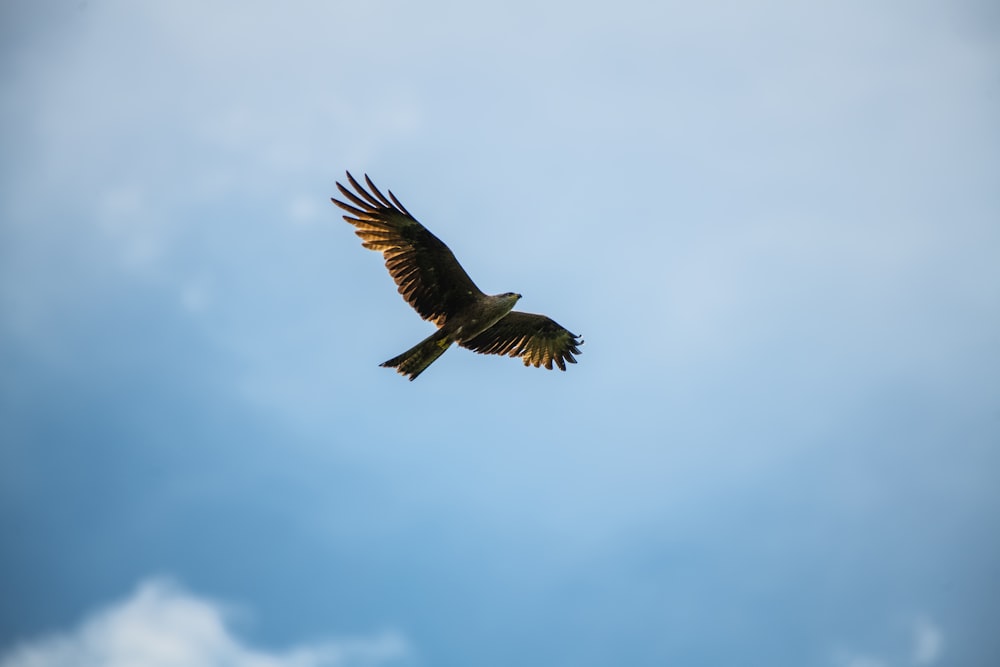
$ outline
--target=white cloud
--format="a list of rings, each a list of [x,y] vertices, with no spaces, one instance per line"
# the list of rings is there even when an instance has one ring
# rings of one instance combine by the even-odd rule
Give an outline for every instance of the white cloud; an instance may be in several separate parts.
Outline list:
[[[889,667],[886,662],[878,658],[865,655],[853,655],[845,654],[837,657],[835,664],[839,667]]]
[[[307,225],[313,223],[327,213],[328,202],[315,196],[302,194],[293,198],[288,205],[288,217],[294,224]]]
[[[933,620],[926,616],[918,616],[904,622],[903,626],[908,634],[886,655],[876,655],[841,649],[833,655],[832,663],[837,667],[890,667],[907,664],[922,666],[935,664],[941,659],[945,642],[944,632]]]
[[[150,667],[369,667],[397,662],[409,654],[407,642],[397,634],[387,632],[367,638],[338,639],[297,646],[280,653],[248,647],[227,628],[227,609],[216,602],[184,591],[163,580],[156,579],[143,582],[129,598],[94,612],[72,631],[52,635],[22,644],[0,658],[0,667],[125,667],[135,665]]]
[[[119,260],[128,268],[139,270],[153,268],[166,252],[168,244],[166,226],[156,210],[151,205],[144,189],[135,185],[121,185],[109,188],[99,197],[95,213],[95,220],[105,236],[114,243]]]
[[[944,643],[944,635],[942,630],[928,618],[922,617],[916,620],[914,624],[914,642],[912,654],[912,662],[917,665],[929,665],[935,663],[940,657],[943,651]]]
[[[212,291],[204,279],[195,281],[190,281],[181,286],[180,291],[180,301],[183,308],[188,312],[194,314],[205,312],[212,304]]]

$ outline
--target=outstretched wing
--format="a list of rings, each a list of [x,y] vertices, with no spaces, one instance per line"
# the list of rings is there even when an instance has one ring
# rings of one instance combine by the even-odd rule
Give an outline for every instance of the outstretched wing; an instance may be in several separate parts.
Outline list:
[[[551,371],[554,362],[560,370],[566,371],[566,362],[577,363],[573,355],[581,353],[578,347],[584,342],[579,337],[546,316],[516,311],[512,311],[494,325],[474,338],[460,342],[461,346],[479,353],[505,355],[522,358],[525,365],[544,366]]]
[[[403,206],[389,190],[387,199],[366,175],[367,190],[348,172],[347,177],[355,192],[336,182],[338,188],[350,204],[331,198],[332,202],[349,214],[342,217],[357,228],[356,233],[363,241],[363,246],[383,253],[386,265],[402,296],[423,318],[441,326],[450,314],[481,298],[483,294],[474,283],[445,244],[419,223]]]

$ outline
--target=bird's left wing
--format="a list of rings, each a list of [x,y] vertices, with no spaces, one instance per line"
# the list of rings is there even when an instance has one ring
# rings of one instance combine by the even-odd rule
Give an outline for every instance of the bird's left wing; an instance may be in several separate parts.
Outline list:
[[[573,355],[581,353],[578,346],[582,344],[583,340],[546,316],[516,311],[512,311],[494,325],[474,338],[460,342],[461,346],[479,353],[505,355],[522,358],[525,365],[544,366],[551,370],[554,363],[561,370],[566,371],[566,363],[577,363]]]
[[[382,252],[386,266],[397,285],[399,292],[421,317],[442,326],[448,315],[474,302],[483,295],[446,245],[416,220],[389,190],[387,199],[366,175],[367,190],[348,171],[347,178],[354,192],[337,182],[336,186],[349,203],[334,199],[330,200],[346,212],[344,219],[356,227],[356,233],[363,241],[363,247]]]

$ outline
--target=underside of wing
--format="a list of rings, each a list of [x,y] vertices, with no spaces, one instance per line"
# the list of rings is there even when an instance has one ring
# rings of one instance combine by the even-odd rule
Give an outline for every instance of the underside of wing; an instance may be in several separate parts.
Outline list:
[[[494,325],[474,338],[461,342],[461,346],[479,353],[521,357],[525,365],[542,366],[551,370],[554,364],[561,370],[566,370],[566,363],[576,363],[575,355],[581,354],[579,347],[583,342],[579,337],[546,316],[516,311],[512,311]]]
[[[348,171],[347,178],[354,192],[338,182],[337,187],[347,202],[334,199],[330,200],[346,212],[344,219],[356,227],[356,233],[363,241],[363,246],[383,253],[386,265],[402,296],[422,317],[440,326],[446,321],[447,316],[483,296],[447,246],[417,221],[389,190],[387,199],[366,175],[365,179],[368,189],[357,182]]]

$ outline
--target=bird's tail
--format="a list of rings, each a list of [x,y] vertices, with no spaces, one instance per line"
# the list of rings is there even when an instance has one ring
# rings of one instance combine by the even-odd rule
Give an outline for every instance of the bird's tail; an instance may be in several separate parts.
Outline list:
[[[383,363],[379,366],[394,368],[401,374],[407,376],[412,381],[449,348],[451,344],[442,331],[439,330],[433,334],[405,352]]]

